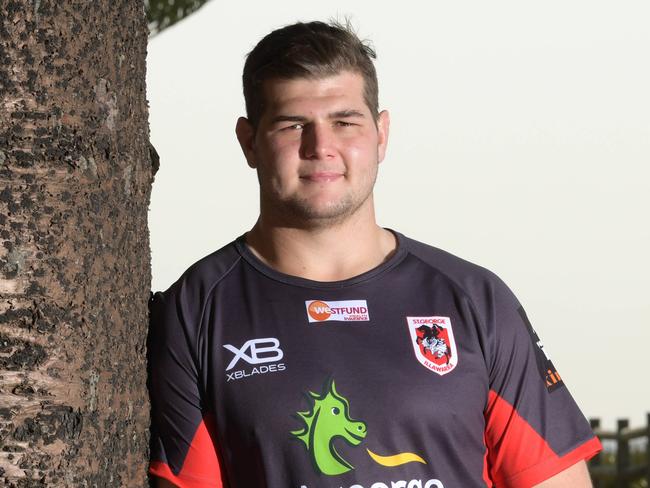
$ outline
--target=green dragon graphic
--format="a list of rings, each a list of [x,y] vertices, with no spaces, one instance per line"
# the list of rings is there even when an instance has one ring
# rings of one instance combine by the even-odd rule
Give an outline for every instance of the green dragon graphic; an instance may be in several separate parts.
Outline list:
[[[318,470],[322,473],[328,475],[338,475],[354,469],[352,465],[343,459],[336,450],[332,443],[335,438],[342,438],[350,445],[354,446],[359,445],[366,435],[367,431],[365,422],[352,420],[349,416],[349,404],[346,398],[337,393],[333,379],[328,382],[324,392],[320,395],[310,391],[308,394],[313,403],[309,411],[297,413],[306,425],[301,429],[290,433],[305,443],[312,460]]]

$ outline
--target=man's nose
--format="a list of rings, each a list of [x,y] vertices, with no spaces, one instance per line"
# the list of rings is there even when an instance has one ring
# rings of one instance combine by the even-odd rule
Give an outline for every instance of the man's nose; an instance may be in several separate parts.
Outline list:
[[[331,127],[325,124],[310,124],[305,127],[302,134],[301,149],[303,159],[326,159],[334,155],[334,135]]]

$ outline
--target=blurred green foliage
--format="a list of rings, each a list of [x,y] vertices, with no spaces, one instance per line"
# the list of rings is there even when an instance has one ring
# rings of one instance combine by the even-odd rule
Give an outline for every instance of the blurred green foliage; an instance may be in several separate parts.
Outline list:
[[[601,475],[593,478],[595,488],[617,488],[621,486],[615,475]],[[646,450],[631,450],[630,455],[630,461],[632,466],[646,466],[648,461]],[[614,468],[616,464],[616,451],[605,451],[600,454],[600,460],[601,466],[608,466]],[[648,478],[644,476],[639,478],[627,481],[626,488],[650,488]]]
[[[209,0],[145,0],[145,7],[148,23],[150,37],[152,37],[166,28],[181,20],[196,11],[205,4]]]

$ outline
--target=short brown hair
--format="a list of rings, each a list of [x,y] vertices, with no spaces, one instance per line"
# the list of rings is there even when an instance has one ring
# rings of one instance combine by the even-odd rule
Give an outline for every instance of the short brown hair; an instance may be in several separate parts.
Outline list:
[[[307,23],[300,22],[275,30],[263,38],[247,56],[243,72],[243,87],[247,116],[252,125],[256,128],[264,110],[263,81],[273,79],[319,78],[336,75],[344,71],[359,73],[364,79],[364,100],[374,117],[378,117],[378,84],[375,68],[372,60],[376,58],[375,52],[368,42],[360,40],[352,29],[349,22],[344,25],[334,21],[327,23],[315,21]]]

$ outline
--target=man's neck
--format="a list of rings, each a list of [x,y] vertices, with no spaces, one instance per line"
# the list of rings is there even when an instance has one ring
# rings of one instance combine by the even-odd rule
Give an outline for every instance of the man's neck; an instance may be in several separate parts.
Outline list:
[[[378,226],[373,218],[351,218],[337,225],[307,229],[274,225],[261,216],[246,237],[247,243],[252,252],[266,264],[276,270],[286,274],[318,281],[338,281],[354,277],[378,266],[392,255],[397,246],[396,238],[392,233]]]

